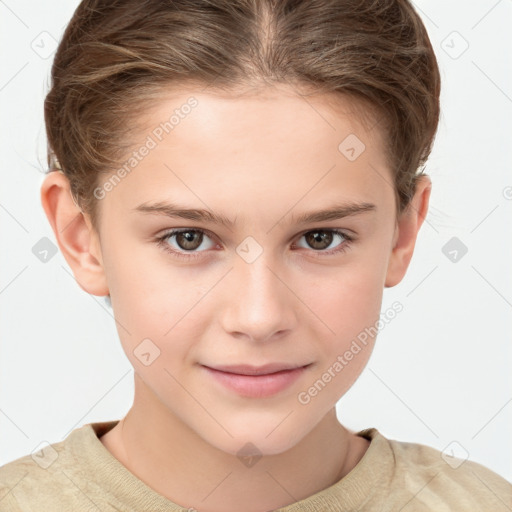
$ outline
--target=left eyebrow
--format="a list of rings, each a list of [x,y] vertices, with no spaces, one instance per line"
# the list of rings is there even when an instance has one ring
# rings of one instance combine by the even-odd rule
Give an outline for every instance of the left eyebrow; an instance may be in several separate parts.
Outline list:
[[[345,217],[352,216],[371,211],[377,211],[376,204],[365,202],[358,203],[352,202],[337,204],[327,209],[304,213],[298,216],[292,216],[292,222],[303,223],[309,223],[322,222],[340,219]]]
[[[143,203],[132,210],[144,213],[164,215],[173,218],[178,218],[197,221],[201,221],[219,224],[229,227],[233,227],[236,223],[223,215],[216,214],[209,210],[201,209],[189,208],[175,204],[163,202],[153,203]],[[291,216],[291,223],[295,222],[303,224],[328,221],[340,219],[345,217],[358,215],[370,211],[376,211],[376,205],[371,203],[365,202],[357,203],[351,202],[334,205],[326,209],[304,213],[297,216]]]

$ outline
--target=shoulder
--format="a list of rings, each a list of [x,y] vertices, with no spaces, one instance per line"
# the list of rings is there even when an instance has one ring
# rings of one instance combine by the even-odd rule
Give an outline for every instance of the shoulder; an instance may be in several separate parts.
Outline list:
[[[393,488],[401,488],[407,490],[410,501],[410,510],[445,510],[456,511],[483,510],[504,511],[512,509],[512,484],[502,477],[488,468],[476,462],[451,456],[432,447],[417,443],[403,442],[395,440],[388,440],[395,462],[395,471],[393,475]]]
[[[30,454],[25,455],[0,467],[0,511],[5,512],[37,512],[44,510],[55,512],[63,512],[94,509],[106,512],[120,510],[123,506],[110,491],[111,482],[107,481],[113,469],[121,467],[101,444],[99,437],[117,424],[119,420],[86,424],[73,430],[64,440],[50,444],[46,442]],[[102,476],[98,476],[99,469],[103,469]],[[116,484],[120,480],[119,475]]]
[[[0,467],[0,510],[7,512],[21,512],[22,509],[18,502],[15,489],[21,484],[19,489],[24,487],[23,481],[29,473],[30,462],[29,461],[30,456],[25,456],[8,463]]]
[[[32,510],[31,504],[46,505],[43,501],[43,494],[49,494],[48,491],[53,491],[56,497],[63,486],[64,468],[70,465],[70,454],[65,441],[46,445],[39,450],[16,459],[0,467],[0,510],[7,512],[14,512]],[[50,501],[47,505],[54,505]]]

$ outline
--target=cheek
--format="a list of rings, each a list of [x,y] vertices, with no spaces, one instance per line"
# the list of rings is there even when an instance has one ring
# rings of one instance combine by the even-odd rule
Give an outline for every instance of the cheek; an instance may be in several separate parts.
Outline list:
[[[304,394],[298,397],[300,403],[314,403],[318,406],[327,408],[344,395],[357,379],[367,363],[373,350],[382,302],[382,264],[364,260],[338,269],[336,275],[331,274],[329,278],[316,279],[314,288],[307,288],[311,291],[305,301],[318,316],[319,320],[315,338],[319,359],[317,367],[308,382],[308,387],[302,390]]]
[[[128,252],[119,249],[108,253],[108,262],[119,262],[108,266],[108,281],[117,329],[124,349],[131,362],[137,367],[136,354],[145,346],[150,351],[160,351],[159,362],[167,366],[181,359],[180,354],[184,354],[189,346],[193,344],[201,329],[198,314],[201,310],[199,303],[205,292],[206,285],[203,281],[200,286],[182,269],[165,264],[165,259],[161,257],[154,248],[149,255],[147,250],[132,250]],[[151,341],[157,348],[152,349]],[[125,254],[131,254],[128,259]]]
[[[201,292],[191,282],[187,283],[183,269],[170,263],[162,249],[158,248],[156,244],[148,241],[140,241],[132,234],[117,233],[116,239],[111,239],[105,253],[105,259],[109,288],[111,292],[112,302],[120,321],[141,327],[145,324],[153,326],[153,330],[166,332],[175,322],[177,317],[182,316],[187,305],[197,299]]]
[[[369,324],[373,324],[379,315],[382,299],[383,288],[382,284],[383,274],[378,264],[361,261],[356,263],[352,263],[322,275],[316,275],[314,279],[310,280],[309,286],[304,286],[301,297],[304,297],[304,301],[325,325],[324,329],[327,338],[331,336],[341,342],[346,341],[357,334]],[[306,285],[308,280],[303,279],[302,282]]]

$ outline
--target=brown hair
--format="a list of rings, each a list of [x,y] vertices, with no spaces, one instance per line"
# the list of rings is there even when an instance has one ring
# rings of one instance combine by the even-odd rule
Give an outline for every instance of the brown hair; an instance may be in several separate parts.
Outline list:
[[[50,172],[60,165],[69,180],[73,197],[98,228],[97,201],[93,195],[100,173],[110,173],[130,147],[129,134],[138,128],[138,121],[150,105],[169,89],[190,83],[207,85],[230,92],[242,86],[285,83],[303,86],[319,93],[338,93],[362,100],[378,117],[385,138],[388,163],[393,173],[397,214],[401,213],[408,205],[415,191],[419,167],[425,163],[430,153],[439,120],[440,76],[434,52],[422,21],[409,2],[400,0],[83,0],[77,8],[57,49],[51,73],[51,89],[46,97],[44,107]]]

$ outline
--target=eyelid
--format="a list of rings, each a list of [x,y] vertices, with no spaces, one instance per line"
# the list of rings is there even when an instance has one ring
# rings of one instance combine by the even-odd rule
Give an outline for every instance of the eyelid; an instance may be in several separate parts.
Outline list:
[[[302,236],[307,233],[317,231],[339,232],[339,233],[348,237],[354,239],[357,235],[353,230],[346,228],[331,227],[323,225],[324,226],[318,226],[310,228],[303,230],[294,236],[297,237]]]
[[[289,239],[289,242],[310,232],[319,231],[338,232],[349,239],[354,240],[358,236],[353,230],[346,228],[340,228],[324,226],[319,226],[302,230]],[[168,228],[156,235],[156,238],[162,238],[168,235],[179,233],[179,232],[194,231],[202,232],[211,238],[219,241],[218,237],[211,231],[205,228],[190,226],[184,227]]]

